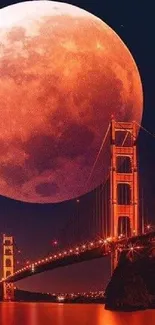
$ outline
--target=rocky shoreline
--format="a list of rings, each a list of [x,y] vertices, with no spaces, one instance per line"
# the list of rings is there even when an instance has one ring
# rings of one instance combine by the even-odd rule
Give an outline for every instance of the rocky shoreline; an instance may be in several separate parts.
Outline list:
[[[105,292],[105,308],[109,310],[130,311],[143,310],[151,308],[155,308],[155,257],[149,256],[143,256],[134,261],[132,261],[125,259],[119,263],[118,267],[116,268],[110,281]]]

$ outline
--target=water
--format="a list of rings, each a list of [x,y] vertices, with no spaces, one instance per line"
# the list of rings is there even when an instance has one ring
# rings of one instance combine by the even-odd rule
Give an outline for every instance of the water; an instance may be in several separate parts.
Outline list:
[[[88,305],[84,304],[63,304],[41,303],[8,303],[0,303],[0,325],[155,325],[155,310],[151,310],[135,312],[126,313],[122,312],[114,312],[106,311],[103,305],[99,305],[92,304]]]

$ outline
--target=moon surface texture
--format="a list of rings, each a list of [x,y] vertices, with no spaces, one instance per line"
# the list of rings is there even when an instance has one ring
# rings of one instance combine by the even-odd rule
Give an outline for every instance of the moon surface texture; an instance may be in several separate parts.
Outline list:
[[[87,182],[112,114],[117,121],[134,121],[141,122],[143,100],[141,80],[135,63],[129,51],[122,41],[110,27],[98,18],[84,10],[69,4],[49,1],[28,1],[6,7],[0,10],[0,194],[17,200],[35,203],[52,203],[72,199],[82,195],[92,190],[104,181],[108,162],[105,154],[111,149],[107,146],[103,151],[94,171],[92,179]]]

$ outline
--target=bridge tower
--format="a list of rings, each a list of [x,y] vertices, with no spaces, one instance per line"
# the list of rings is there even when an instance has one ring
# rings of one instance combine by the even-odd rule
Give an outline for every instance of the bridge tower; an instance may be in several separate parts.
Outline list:
[[[6,278],[14,273],[14,244],[13,237],[11,236],[6,236],[4,233],[3,238],[3,279],[7,279]],[[8,283],[4,281],[3,284],[3,300],[6,301],[10,301],[14,300],[14,287],[13,283]]]
[[[139,231],[138,216],[139,209],[138,188],[137,157],[136,148],[137,128],[135,122],[117,122],[114,120],[112,120],[111,125],[111,159],[110,182],[110,229],[112,237],[117,237],[123,235],[126,237],[138,235]],[[115,268],[117,264],[117,250],[114,250],[112,257],[112,273]]]

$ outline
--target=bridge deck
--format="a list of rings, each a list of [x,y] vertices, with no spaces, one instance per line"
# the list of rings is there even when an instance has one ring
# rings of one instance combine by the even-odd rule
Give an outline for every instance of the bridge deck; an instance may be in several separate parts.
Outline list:
[[[121,247],[125,250],[137,243],[143,244],[144,246],[148,244],[148,242],[155,241],[155,232],[152,232],[138,236],[135,236],[131,238],[122,238],[114,240],[110,238],[102,239],[84,244],[65,251],[54,254],[31,264],[30,264],[15,272],[13,275],[1,280],[1,283],[5,281],[6,282],[15,282],[30,276],[49,270],[52,270],[56,268],[61,267],[94,259],[103,257],[109,255],[113,249],[117,247]]]

